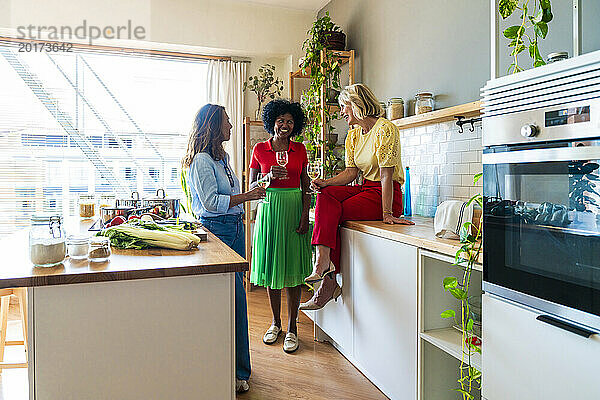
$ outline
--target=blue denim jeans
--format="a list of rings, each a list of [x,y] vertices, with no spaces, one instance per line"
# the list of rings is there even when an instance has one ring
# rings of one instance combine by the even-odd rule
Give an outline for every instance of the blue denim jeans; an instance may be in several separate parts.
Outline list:
[[[243,284],[244,272],[235,272],[235,333],[236,355],[236,379],[248,380],[251,373],[251,369],[249,349],[248,323],[247,312],[246,293]],[[207,218],[201,218],[202,224],[211,232],[241,256],[245,258],[245,232],[242,220],[241,215],[223,215],[223,216]]]

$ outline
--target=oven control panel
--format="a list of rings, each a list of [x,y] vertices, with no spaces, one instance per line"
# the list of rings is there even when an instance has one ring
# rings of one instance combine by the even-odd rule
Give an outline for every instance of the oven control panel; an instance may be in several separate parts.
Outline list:
[[[545,126],[549,127],[587,122],[591,121],[590,120],[590,106],[588,105],[577,107],[565,108],[558,110],[547,112],[545,112]]]

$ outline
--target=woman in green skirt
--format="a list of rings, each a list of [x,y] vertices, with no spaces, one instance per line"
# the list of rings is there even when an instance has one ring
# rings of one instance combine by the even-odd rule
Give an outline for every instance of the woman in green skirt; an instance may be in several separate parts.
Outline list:
[[[303,144],[290,140],[293,136],[301,132],[305,124],[305,116],[299,104],[280,99],[269,102],[264,108],[263,113],[264,128],[272,135],[271,139],[255,145],[250,166],[250,188],[270,182],[266,191],[266,197],[258,207],[254,233],[251,269],[251,283],[266,287],[273,315],[272,323],[264,335],[263,342],[267,344],[275,343],[281,331],[280,309],[281,305],[281,289],[286,288],[288,308],[288,324],[283,346],[284,351],[290,353],[298,349],[297,327],[296,322],[301,294],[301,285],[312,270],[311,260],[312,250],[308,233],[310,200],[309,187],[310,181],[306,171],[308,162],[306,150]]]

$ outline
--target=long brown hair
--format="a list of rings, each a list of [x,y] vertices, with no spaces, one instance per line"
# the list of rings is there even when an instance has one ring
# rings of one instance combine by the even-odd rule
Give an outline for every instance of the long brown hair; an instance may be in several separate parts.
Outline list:
[[[182,160],[182,167],[187,168],[190,166],[196,154],[203,152],[207,153],[215,160],[221,160],[225,158],[225,151],[223,147],[222,123],[224,116],[225,110],[223,106],[212,104],[205,104],[196,114],[190,134],[186,153]]]

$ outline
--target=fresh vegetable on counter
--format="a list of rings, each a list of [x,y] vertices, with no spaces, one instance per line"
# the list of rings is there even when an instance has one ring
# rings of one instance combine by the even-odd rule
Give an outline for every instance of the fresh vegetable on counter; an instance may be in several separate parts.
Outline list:
[[[151,222],[147,222],[136,220],[130,222],[111,227],[103,230],[96,235],[101,236],[105,236],[110,238],[112,246],[123,249],[144,249],[152,247],[157,247],[180,250],[190,250],[197,247],[200,242],[198,237],[177,227],[163,227]]]

